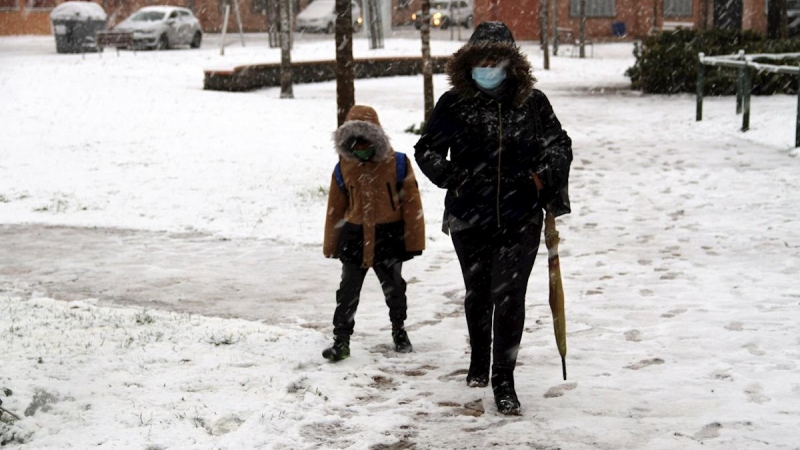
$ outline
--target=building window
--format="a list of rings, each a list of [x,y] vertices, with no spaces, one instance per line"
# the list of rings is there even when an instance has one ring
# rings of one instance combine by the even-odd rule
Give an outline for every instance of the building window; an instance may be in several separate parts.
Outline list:
[[[586,2],[585,11],[586,17],[615,17],[615,0],[585,0]],[[580,13],[580,0],[570,0],[570,17],[579,17]]]
[[[262,14],[266,15],[269,10],[270,0],[252,0],[251,11],[254,13]]]
[[[56,0],[27,0],[26,5],[26,9],[53,9],[56,5]]]
[[[692,5],[692,0],[664,0],[663,7],[663,16],[693,16]]]
[[[19,0],[0,0],[0,10],[18,10],[19,8]]]

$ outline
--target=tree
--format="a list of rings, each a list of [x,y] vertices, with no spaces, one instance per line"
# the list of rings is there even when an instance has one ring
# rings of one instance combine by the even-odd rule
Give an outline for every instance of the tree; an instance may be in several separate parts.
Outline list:
[[[780,36],[782,40],[788,39],[788,0],[781,0],[780,5],[781,22],[780,23]]]
[[[289,0],[280,0],[280,33],[281,55],[281,72],[280,74],[281,88],[280,98],[293,98],[293,91],[290,40],[291,26],[289,14]]]
[[[343,124],[347,114],[355,103],[354,78],[354,66],[352,48],[352,36],[353,32],[351,0],[335,0],[336,21],[335,25],[336,63],[337,101],[337,113],[338,125]]]
[[[548,14],[549,0],[540,0],[540,29],[542,44],[542,48],[544,55],[544,70],[550,70],[549,45],[549,37],[548,22],[549,16]]]
[[[558,0],[552,0],[553,18],[552,22],[553,38],[553,55],[556,56],[558,55],[559,38],[558,35]]]
[[[433,96],[432,66],[430,50],[430,0],[422,0],[422,6],[421,31],[422,53],[423,92],[424,100],[424,121],[427,122],[433,110],[434,103]]]
[[[579,58],[585,58],[585,34],[586,12],[586,0],[580,0],[579,7]]]

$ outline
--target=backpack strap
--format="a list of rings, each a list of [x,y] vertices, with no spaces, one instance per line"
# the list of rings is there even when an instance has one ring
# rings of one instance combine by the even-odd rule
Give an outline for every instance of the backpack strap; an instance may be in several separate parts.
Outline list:
[[[397,184],[397,188],[398,194],[402,189],[403,183],[406,177],[407,173],[407,158],[406,154],[400,152],[396,152],[396,162]]]
[[[334,170],[334,176],[339,187],[345,194],[346,195],[348,195],[340,164],[341,163],[337,163]]]

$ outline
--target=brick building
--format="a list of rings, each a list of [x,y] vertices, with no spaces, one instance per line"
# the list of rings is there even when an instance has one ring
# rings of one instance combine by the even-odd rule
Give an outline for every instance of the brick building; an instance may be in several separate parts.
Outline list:
[[[598,40],[613,38],[612,25],[616,24],[617,30],[623,23],[629,37],[641,37],[660,27],[666,22],[692,23],[695,27],[718,26],[756,30],[767,34],[767,1],[771,10],[780,0],[587,0],[586,32],[588,37]],[[506,22],[519,40],[539,39],[539,0],[473,0],[476,24],[486,20],[500,20]],[[51,34],[49,12],[64,0],[0,0],[0,35],[37,34]],[[225,4],[232,0],[93,0],[102,5],[109,15],[109,24],[114,25],[142,6],[161,4],[188,7],[198,16],[205,31],[215,32],[221,29]],[[276,0],[238,0],[245,32],[262,32],[268,29],[271,16],[276,13]],[[576,36],[579,28],[578,11],[579,0],[558,0],[558,26],[572,29]],[[410,23],[412,14],[421,8],[421,0],[390,0],[392,4],[392,23],[396,25]],[[300,11],[310,0],[293,0],[296,11]],[[233,14],[229,26],[236,26]]]
[[[200,21],[204,31],[209,32],[220,31],[222,26],[225,4],[232,4],[230,0],[93,0],[107,11],[109,25],[113,25],[123,20],[141,7],[153,5],[166,5],[187,7],[193,11]],[[49,15],[53,8],[64,0],[0,0],[0,35],[43,34],[51,34],[51,29]],[[259,32],[268,30],[271,9],[277,6],[276,0],[238,0],[244,30],[250,32]],[[229,22],[229,30],[236,29],[235,15],[232,7]],[[297,11],[307,4],[308,0],[294,0],[294,5]]]
[[[586,0],[586,35],[591,38],[601,40],[614,38],[613,30],[625,29],[628,37],[638,38],[671,23],[691,24],[694,28],[713,27],[749,29],[765,34],[767,30],[766,0],[671,0]],[[519,40],[534,40],[540,37],[539,0],[474,0],[475,23],[488,20],[499,20],[507,23]],[[579,29],[579,0],[557,0],[558,27],[571,28],[576,36]]]

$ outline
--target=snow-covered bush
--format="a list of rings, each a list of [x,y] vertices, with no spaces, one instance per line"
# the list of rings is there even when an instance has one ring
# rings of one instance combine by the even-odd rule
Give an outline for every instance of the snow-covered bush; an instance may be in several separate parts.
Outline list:
[[[632,82],[632,88],[647,93],[668,94],[696,92],[698,53],[703,52],[708,56],[733,54],[743,49],[747,54],[764,53],[800,53],[800,39],[783,40],[768,40],[763,36],[753,31],[735,31],[714,29],[702,32],[688,29],[679,29],[674,31],[660,33],[646,38],[634,47],[635,64],[626,71]],[[753,95],[769,95],[777,93],[788,93],[792,94],[797,92],[797,76],[766,73],[756,73],[753,80]],[[705,66],[705,95],[731,95],[736,92],[737,69]],[[798,65],[798,60],[774,61],[770,64]]]

